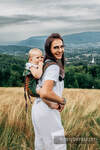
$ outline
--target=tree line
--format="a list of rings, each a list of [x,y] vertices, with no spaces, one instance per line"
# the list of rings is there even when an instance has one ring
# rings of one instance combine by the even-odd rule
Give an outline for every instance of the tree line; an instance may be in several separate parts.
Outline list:
[[[65,87],[70,88],[85,88],[92,89],[90,88],[100,89],[100,65],[84,65],[76,66],[70,65],[72,66],[66,66],[65,73]]]
[[[66,65],[65,68],[65,77],[64,81],[65,85],[65,88],[87,88],[92,89],[90,88],[100,89],[100,65],[80,65],[76,66],[72,65]],[[27,58],[19,57],[17,56],[3,55],[4,54],[0,55],[0,87],[22,87],[24,84],[24,79],[23,74],[22,76],[24,70],[25,64],[25,63],[27,60]]]

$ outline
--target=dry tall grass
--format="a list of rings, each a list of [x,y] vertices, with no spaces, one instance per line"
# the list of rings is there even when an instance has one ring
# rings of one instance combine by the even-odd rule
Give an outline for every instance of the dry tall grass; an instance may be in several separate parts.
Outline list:
[[[26,115],[25,108],[25,101],[23,95],[23,88],[0,88],[0,150],[33,150],[34,137],[34,133],[32,124],[31,119],[31,106],[29,103],[28,112]],[[67,103],[62,113],[61,112],[62,121],[64,126],[66,137],[68,136],[73,137],[94,137],[99,139],[100,137],[100,90],[74,89],[64,89],[64,91],[63,96],[67,98]],[[90,144],[89,145],[87,141],[85,144],[78,144],[80,143],[74,144],[69,142],[68,145],[68,150],[93,150],[100,149],[100,141],[95,141],[94,143]]]

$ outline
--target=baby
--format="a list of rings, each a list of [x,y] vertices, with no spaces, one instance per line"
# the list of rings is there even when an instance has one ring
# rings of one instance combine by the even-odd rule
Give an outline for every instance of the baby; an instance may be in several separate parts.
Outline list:
[[[32,75],[37,79],[39,79],[40,78],[42,74],[43,62],[43,58],[44,58],[42,54],[42,51],[41,50],[37,48],[34,48],[30,50],[29,53],[29,59],[27,64],[26,62],[26,66],[25,69],[30,70]]]

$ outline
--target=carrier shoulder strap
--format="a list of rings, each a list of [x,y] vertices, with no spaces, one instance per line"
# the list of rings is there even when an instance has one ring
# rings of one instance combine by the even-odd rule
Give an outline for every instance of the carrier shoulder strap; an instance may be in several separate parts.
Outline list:
[[[46,67],[50,67],[49,66],[54,64],[57,65],[59,65],[57,63],[49,59],[47,59],[44,63],[43,68],[43,72],[48,68]]]
[[[44,62],[43,70],[43,74],[44,72],[47,68],[49,66],[54,64],[60,67],[58,64],[56,64],[58,63],[52,60],[48,59]],[[65,80],[64,79],[62,76],[61,71],[61,67],[60,70],[59,77],[59,81]]]

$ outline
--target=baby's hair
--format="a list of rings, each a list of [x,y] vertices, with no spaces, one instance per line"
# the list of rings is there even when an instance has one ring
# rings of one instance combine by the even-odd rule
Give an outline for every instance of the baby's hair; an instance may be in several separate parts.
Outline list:
[[[30,49],[28,56],[29,59],[33,54],[33,53],[37,51],[41,51],[41,50],[37,48],[34,48]]]

